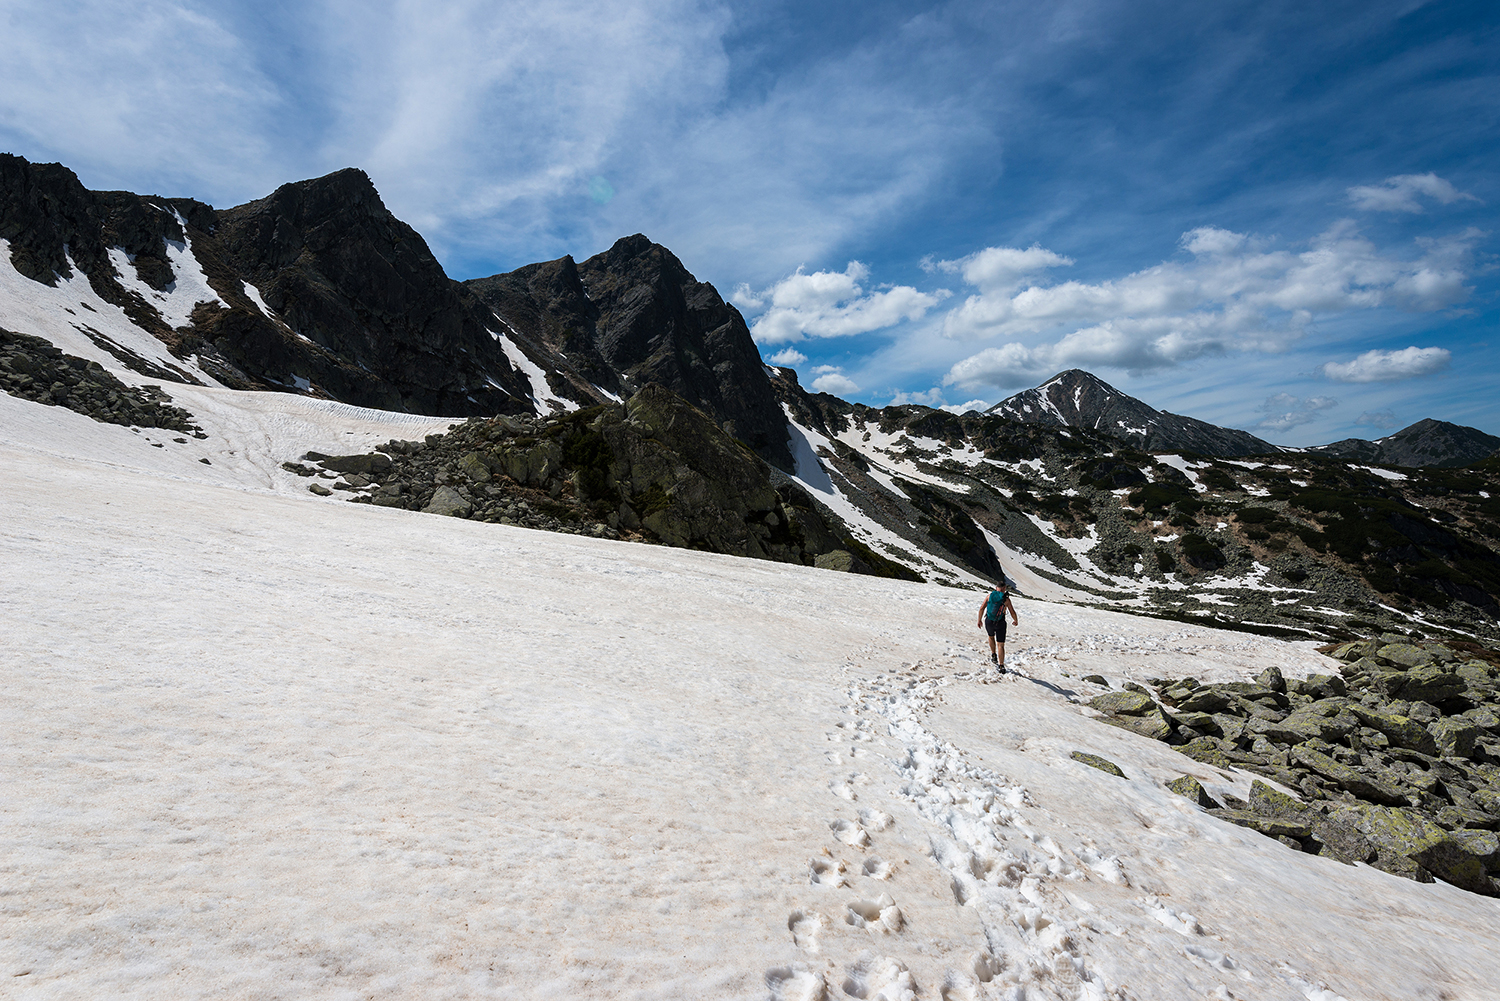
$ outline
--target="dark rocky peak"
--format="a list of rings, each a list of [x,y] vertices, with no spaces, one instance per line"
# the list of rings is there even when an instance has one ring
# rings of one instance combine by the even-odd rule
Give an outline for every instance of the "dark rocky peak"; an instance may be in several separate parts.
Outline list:
[[[1468,465],[1496,454],[1500,447],[1500,439],[1474,428],[1432,419],[1424,419],[1387,437],[1374,440],[1351,438],[1325,445],[1311,447],[1308,451],[1328,456],[1381,464],[1417,467],[1458,467]]]
[[[1074,369],[1057,374],[1039,386],[1010,397],[991,408],[987,413],[1026,423],[1085,428],[1108,434],[1150,451],[1188,451],[1221,456],[1272,454],[1281,449],[1244,431],[1221,427],[1191,418],[1160,411],[1120,391],[1084,370]]]
[[[792,466],[785,419],[743,317],[720,297],[711,284],[699,282],[669,250],[638,234],[618,240],[610,249],[576,265],[570,257],[465,284],[517,332],[562,353],[597,387],[626,396],[652,382],[664,386],[713,417],[725,430],[781,469]]]

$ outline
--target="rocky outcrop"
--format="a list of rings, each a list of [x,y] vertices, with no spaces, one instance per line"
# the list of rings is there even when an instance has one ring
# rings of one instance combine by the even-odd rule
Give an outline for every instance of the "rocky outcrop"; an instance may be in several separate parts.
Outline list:
[[[1500,824],[1500,654],[1468,642],[1417,641],[1395,634],[1327,648],[1344,665],[1338,674],[1287,682],[1274,667],[1252,682],[1204,685],[1191,678],[1153,680],[1154,690],[1107,692],[1090,703],[1109,723],[1177,746],[1181,752],[1211,766],[1255,771],[1301,794],[1300,799],[1256,781],[1248,803],[1206,801],[1180,780],[1171,789],[1196,800],[1220,818],[1278,839],[1299,850],[1344,862],[1363,861],[1393,874],[1422,881],[1438,878],[1477,893],[1500,897],[1500,845],[1495,840]],[[1432,701],[1399,697],[1418,691]]]
[[[1161,411],[1121,392],[1084,370],[1074,369],[1057,374],[1039,386],[1017,394],[995,405],[986,413],[1025,423],[1086,428],[1120,438],[1148,451],[1187,451],[1216,456],[1264,455],[1278,453],[1281,449],[1244,431],[1220,427],[1203,421]]]
[[[18,397],[51,406],[61,406],[103,423],[175,430],[201,438],[205,436],[188,411],[170,405],[171,398],[158,386],[128,387],[97,363],[67,354],[41,338],[19,334],[0,328],[0,390]]]
[[[420,442],[393,441],[375,453],[343,457],[309,453],[284,468],[314,478],[312,491],[344,490],[356,502],[604,538],[638,541],[885,576],[910,575],[859,545],[839,521],[703,413],[663,387],[648,384],[627,401],[550,417],[474,419]]]
[[[639,234],[619,240],[607,251],[576,265],[570,257],[465,284],[517,332],[575,358],[578,368],[611,392],[630,394],[649,383],[661,385],[713,417],[730,436],[745,442],[770,463],[789,472],[791,460],[784,420],[765,369],[742,316],[710,284],[697,281],[670,251]]]

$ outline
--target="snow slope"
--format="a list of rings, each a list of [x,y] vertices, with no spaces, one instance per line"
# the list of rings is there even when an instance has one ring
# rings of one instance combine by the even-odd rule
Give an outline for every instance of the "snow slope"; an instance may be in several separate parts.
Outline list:
[[[1294,677],[1328,666],[1309,646],[1025,600],[1008,650],[1019,677],[983,674],[974,593],[678,550],[542,533],[313,498],[276,464],[296,452],[429,434],[443,423],[290,397],[171,387],[211,436],[156,448],[141,434],[0,395],[0,617],[6,628],[0,651],[0,995],[12,997],[582,998],[1311,999],[1490,998],[1500,967],[1496,901],[1306,856],[1207,816],[1160,784],[1186,771],[1220,794],[1248,785],[1097,720],[1069,698],[1081,675],[1239,677],[1275,664]],[[1106,755],[1128,774],[1123,780],[1070,760],[1074,749]]]

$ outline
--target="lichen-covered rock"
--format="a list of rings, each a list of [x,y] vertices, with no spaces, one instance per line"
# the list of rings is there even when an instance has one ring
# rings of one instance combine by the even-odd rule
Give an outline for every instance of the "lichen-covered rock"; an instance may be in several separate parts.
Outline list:
[[[1468,850],[1469,842],[1453,838],[1447,831],[1410,810],[1361,806],[1350,808],[1355,816],[1354,825],[1376,849],[1376,857],[1372,864],[1386,871],[1428,883],[1434,876],[1463,889],[1491,896],[1497,895],[1496,887],[1485,872],[1485,856],[1473,854]]]
[[[1287,691],[1287,683],[1280,668],[1273,665],[1256,678],[1257,683],[1273,693],[1282,694]]]
[[[1289,740],[1285,743],[1296,743],[1303,739],[1315,738],[1330,742],[1338,742],[1343,740],[1359,726],[1359,719],[1346,709],[1341,708],[1332,715],[1327,715],[1316,704],[1294,711],[1276,726],[1297,735],[1299,739]]]
[[[1165,741],[1173,734],[1173,726],[1160,709],[1155,709],[1142,715],[1121,715],[1106,717],[1105,721],[1153,740]]]
[[[1279,791],[1259,780],[1253,780],[1248,799],[1249,807],[1255,812],[1271,816],[1284,816],[1305,817],[1310,807],[1295,798]]]
[[[1462,694],[1467,686],[1462,676],[1437,666],[1429,666],[1409,670],[1405,676],[1405,682],[1395,694],[1405,700],[1432,703],[1444,702]]]
[[[1378,649],[1375,654],[1376,658],[1404,669],[1418,668],[1431,664],[1435,659],[1432,653],[1411,643],[1404,642],[1386,644]]]
[[[1180,702],[1178,708],[1185,712],[1219,713],[1228,708],[1232,701],[1230,696],[1214,689],[1205,687],[1198,690]]]
[[[1358,797],[1380,803],[1406,805],[1407,797],[1399,788],[1385,781],[1367,775],[1305,744],[1293,747],[1290,753],[1291,760],[1319,774]]]
[[[474,483],[486,483],[491,477],[490,468],[484,457],[478,451],[472,451],[463,455],[456,464],[456,469],[470,481]]]
[[[1468,758],[1473,756],[1479,729],[1470,721],[1457,716],[1437,719],[1427,725],[1427,729],[1434,739],[1439,754],[1446,757]]]
[[[1311,674],[1306,679],[1288,682],[1288,690],[1294,693],[1304,695],[1315,700],[1320,700],[1344,695],[1347,689],[1343,678],[1337,675]]]
[[[1190,741],[1176,748],[1179,752],[1197,761],[1227,770],[1233,768],[1234,764],[1227,755],[1217,739],[1210,737],[1202,737]]]
[[[1100,756],[1081,751],[1075,751],[1070,755],[1072,759],[1109,774],[1122,778],[1126,777],[1122,770],[1113,762]]]
[[[1365,657],[1373,656],[1382,644],[1372,640],[1362,640],[1345,644],[1335,649],[1331,654],[1334,658],[1347,662],[1353,662]]]
[[[1199,806],[1208,809],[1216,809],[1221,807],[1206,791],[1197,779],[1189,775],[1183,775],[1164,784],[1167,789],[1190,800]]]
[[[1096,697],[1090,701],[1089,705],[1097,710],[1114,715],[1124,715],[1137,716],[1147,714],[1155,708],[1155,704],[1149,695],[1134,691],[1109,692]]]
[[[1356,704],[1349,707],[1362,725],[1383,733],[1393,745],[1431,755],[1436,753],[1437,745],[1431,733],[1419,723],[1405,716]]]
[[[1270,816],[1250,811],[1218,809],[1212,811],[1212,815],[1224,820],[1274,838],[1287,838],[1298,839],[1310,836],[1313,832],[1312,825],[1304,820],[1285,817]]]

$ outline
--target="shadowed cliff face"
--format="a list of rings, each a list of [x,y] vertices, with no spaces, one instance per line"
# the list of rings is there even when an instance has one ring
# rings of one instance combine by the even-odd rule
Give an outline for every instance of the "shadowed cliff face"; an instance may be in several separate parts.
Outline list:
[[[785,422],[765,369],[742,316],[707,283],[698,282],[670,251],[639,234],[619,240],[611,249],[578,264],[567,258],[465,283],[517,331],[566,354],[598,387],[626,395],[651,382],[664,386],[715,417],[730,435],[743,441],[777,467],[792,468]]]
[[[488,330],[494,324],[482,305],[446,275],[420,235],[388,211],[365,173],[348,168],[322,178],[285,185],[266,198],[218,213],[217,243],[235,272],[257,287],[265,301],[291,331],[331,354],[339,363],[373,375],[381,386],[359,391],[360,401],[411,411],[447,415],[475,415],[529,411],[528,389]]]

